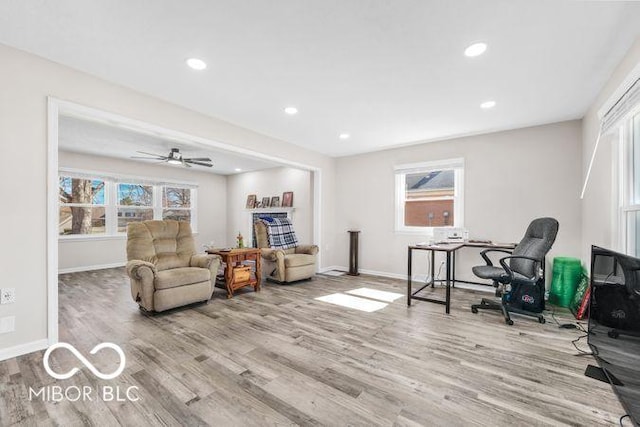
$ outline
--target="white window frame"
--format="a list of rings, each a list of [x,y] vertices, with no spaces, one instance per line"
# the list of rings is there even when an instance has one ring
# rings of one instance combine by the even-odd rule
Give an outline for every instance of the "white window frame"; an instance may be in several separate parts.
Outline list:
[[[92,171],[88,171],[66,168],[59,168],[58,177],[70,177],[104,181],[105,205],[91,205],[94,206],[103,206],[105,210],[105,233],[95,234],[80,234],[58,235],[59,241],[125,239],[127,232],[118,232],[118,218],[117,213],[119,207],[147,209],[153,209],[153,218],[161,221],[163,217],[162,190],[163,186],[191,189],[191,207],[182,209],[191,209],[191,227],[194,234],[198,234],[197,197],[198,184],[191,182],[177,181],[136,176],[114,174]],[[153,186],[153,205],[149,207],[124,206],[118,205],[118,184],[137,184]],[[58,215],[61,206],[81,205],[64,203],[59,202]]]
[[[615,248],[627,254],[634,256],[640,256],[635,250],[636,246],[636,230],[635,221],[630,221],[630,215],[640,213],[640,205],[635,197],[636,187],[640,186],[640,182],[634,182],[634,175],[640,176],[640,171],[634,173],[633,119],[640,114],[640,105],[634,111],[619,127],[618,131],[617,146],[614,150],[617,154],[617,173],[614,182],[614,197],[617,198],[615,219],[614,230],[618,230],[617,237],[618,241],[613,243]],[[640,149],[640,143],[637,148]]]
[[[104,183],[104,204],[82,203],[64,203],[59,200],[58,205],[58,215],[60,215],[60,208],[65,207],[101,208],[99,207],[105,208],[105,232],[103,233],[58,235],[62,237],[70,239],[87,238],[91,237],[99,239],[104,238],[110,234],[108,224],[110,193],[108,190],[109,185],[108,181],[100,177],[95,177],[93,178],[81,178],[82,179],[89,179],[92,181],[98,180]],[[61,177],[76,179],[80,178],[73,176],[60,173],[58,177],[58,182]]]
[[[118,231],[118,219],[117,212],[121,209],[142,210],[152,210],[153,219],[159,219],[157,214],[158,196],[161,192],[162,187],[147,183],[133,182],[128,182],[125,180],[119,180],[113,183],[114,190],[115,220],[113,221],[115,229],[115,233],[121,235],[126,235],[126,231]],[[152,197],[152,202],[150,206],[127,205],[119,205],[119,185],[139,185],[151,187]]]
[[[158,187],[158,193],[157,197],[159,200],[159,217],[163,219],[165,210],[187,210],[191,212],[191,219],[192,227],[195,220],[194,218],[196,215],[197,210],[193,207],[197,204],[196,203],[197,192],[192,188],[191,188],[177,184],[169,184]],[[190,202],[191,206],[188,208],[175,208],[165,207],[163,204],[163,189],[166,187],[173,188],[190,189]],[[156,197],[155,193],[153,197]]]
[[[425,173],[433,171],[452,170],[455,172],[454,179],[454,222],[451,227],[464,227],[464,158],[449,159],[398,165],[394,167],[395,179],[395,231],[398,233],[406,233],[433,236],[433,230],[440,227],[427,226],[423,227],[417,226],[407,226],[404,224],[406,195],[406,175],[416,173]]]

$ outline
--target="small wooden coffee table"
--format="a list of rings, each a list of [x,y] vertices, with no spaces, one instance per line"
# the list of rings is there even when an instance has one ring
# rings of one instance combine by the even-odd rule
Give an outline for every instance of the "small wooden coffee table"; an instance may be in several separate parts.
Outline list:
[[[222,259],[225,265],[224,270],[224,279],[227,292],[227,298],[232,298],[234,291],[246,286],[253,286],[256,292],[260,290],[261,278],[261,257],[259,248],[236,248],[232,249],[210,249],[205,252],[212,254],[219,255]],[[243,261],[254,261],[252,271],[247,280],[238,280],[235,274],[235,268],[243,266]]]

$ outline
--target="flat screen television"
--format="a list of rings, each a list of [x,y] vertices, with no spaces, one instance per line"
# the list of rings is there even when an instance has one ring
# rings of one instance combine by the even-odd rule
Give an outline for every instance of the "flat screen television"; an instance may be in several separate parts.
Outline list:
[[[588,343],[606,379],[610,383],[627,413],[636,425],[640,424],[640,259],[592,245],[591,260],[591,298],[589,310]]]

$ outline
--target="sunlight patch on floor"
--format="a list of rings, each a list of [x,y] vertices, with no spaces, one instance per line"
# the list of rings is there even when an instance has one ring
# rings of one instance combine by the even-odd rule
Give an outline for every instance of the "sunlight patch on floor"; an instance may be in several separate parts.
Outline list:
[[[388,304],[386,303],[339,293],[328,295],[316,298],[314,299],[321,301],[345,307],[367,312],[373,312],[385,308]]]
[[[346,293],[353,295],[364,297],[380,301],[388,302],[392,302],[404,296],[403,294],[385,291],[382,291],[364,287],[348,291]]]

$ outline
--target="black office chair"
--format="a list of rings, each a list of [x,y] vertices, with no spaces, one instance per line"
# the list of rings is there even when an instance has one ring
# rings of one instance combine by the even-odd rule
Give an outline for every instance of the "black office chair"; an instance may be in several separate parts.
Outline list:
[[[501,249],[488,249],[480,252],[487,265],[472,267],[473,273],[480,278],[492,280],[496,290],[496,296],[502,297],[500,301],[496,301],[483,298],[480,304],[471,305],[472,312],[476,313],[480,310],[501,310],[508,326],[513,324],[509,313],[516,313],[537,318],[540,323],[545,323],[545,319],[541,313],[544,309],[544,295],[545,291],[544,272],[545,257],[555,241],[559,226],[557,219],[547,217],[533,220],[527,229],[523,238],[512,252]],[[487,252],[503,252],[511,255],[499,259],[500,267],[494,266]]]

